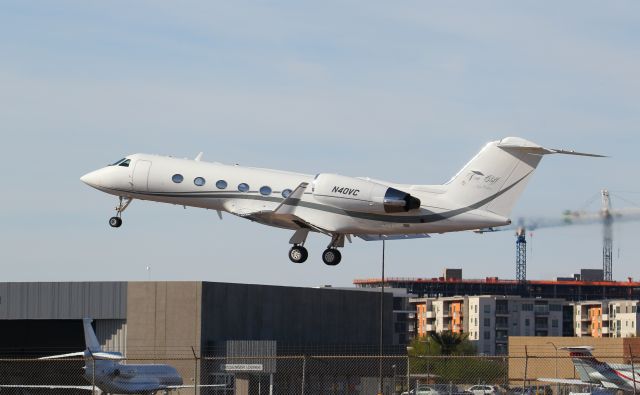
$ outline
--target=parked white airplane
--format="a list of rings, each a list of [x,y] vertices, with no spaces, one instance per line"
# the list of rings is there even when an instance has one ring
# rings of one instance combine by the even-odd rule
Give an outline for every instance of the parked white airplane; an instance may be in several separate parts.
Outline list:
[[[89,383],[95,383],[95,387],[90,385],[0,385],[1,388],[44,389],[74,389],[90,391],[96,389],[105,394],[132,394],[151,395],[161,391],[167,392],[183,388],[194,388],[194,385],[183,385],[183,379],[174,367],[164,364],[124,364],[120,363],[124,358],[120,353],[103,351],[91,326],[91,319],[85,318],[83,322],[86,347],[84,351],[39,358],[43,360],[52,359],[66,359],[83,357],[85,362],[84,377]],[[226,385],[202,385],[198,387],[223,387]]]
[[[289,257],[295,263],[305,262],[308,254],[304,246],[309,231],[320,232],[332,238],[322,257],[326,265],[337,265],[342,257],[338,250],[351,235],[367,240],[396,239],[429,237],[428,233],[441,233],[495,227],[510,224],[509,214],[543,155],[555,153],[588,156],[601,156],[555,149],[547,149],[521,138],[509,137],[488,144],[445,185],[419,185],[390,183],[373,179],[322,173],[315,176],[281,171],[201,162],[202,153],[193,160],[142,154],[130,155],[108,166],[84,175],[81,180],[92,187],[121,198],[115,214],[108,223],[114,228],[122,225],[121,215],[134,198],[217,210],[220,217],[223,211],[267,225],[294,230]]]
[[[576,346],[572,347],[562,347],[558,349],[569,351],[572,360],[580,379],[539,378],[538,381],[564,384],[581,385],[598,385],[610,390],[620,390],[628,392],[635,392],[640,390],[640,369],[629,364],[620,364],[608,363],[597,360],[592,354],[593,347],[587,346]]]

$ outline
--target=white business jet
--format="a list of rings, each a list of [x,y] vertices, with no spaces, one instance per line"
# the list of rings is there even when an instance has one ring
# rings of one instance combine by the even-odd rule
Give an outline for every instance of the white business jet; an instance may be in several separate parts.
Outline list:
[[[134,199],[154,201],[217,210],[220,217],[223,211],[267,225],[294,230],[289,257],[295,263],[304,262],[309,255],[304,245],[309,232],[319,232],[332,238],[321,258],[328,265],[337,265],[341,259],[340,247],[353,235],[366,240],[401,239],[429,237],[429,233],[440,233],[498,227],[510,224],[509,213],[544,154],[565,154],[600,157],[596,155],[556,149],[547,149],[521,138],[509,137],[488,144],[445,185],[398,184],[368,178],[322,173],[315,176],[282,171],[202,162],[200,153],[194,160],[143,154],[133,154],[110,165],[82,176],[83,182],[99,190],[119,197],[120,203],[116,208],[116,215],[108,220],[111,226],[116,228],[122,225],[122,213]]]
[[[58,359],[68,359],[81,357],[85,360],[84,377],[91,385],[22,385],[18,384],[0,385],[0,388],[31,389],[45,389],[56,390],[71,389],[91,391],[95,390],[105,394],[128,394],[151,395],[161,391],[165,393],[185,388],[194,388],[194,385],[183,385],[183,379],[174,367],[166,364],[124,364],[120,362],[124,359],[120,353],[103,351],[91,325],[91,319],[85,318],[83,322],[86,347],[85,351],[71,353],[40,358],[41,360]],[[227,387],[223,384],[214,384],[212,385],[201,385],[198,387]]]

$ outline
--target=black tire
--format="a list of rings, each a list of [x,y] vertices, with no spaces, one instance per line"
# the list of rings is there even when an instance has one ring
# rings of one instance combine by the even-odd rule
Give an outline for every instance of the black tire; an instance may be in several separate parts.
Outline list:
[[[302,263],[306,261],[308,257],[308,253],[307,249],[301,246],[295,246],[290,249],[289,254],[289,258],[292,262],[297,263]]]
[[[341,255],[340,251],[334,248],[329,248],[324,251],[322,255],[322,259],[325,264],[330,266],[334,266],[339,264],[341,260]]]
[[[109,225],[112,227],[117,228],[121,226],[122,224],[122,219],[118,217],[111,217],[109,220]]]

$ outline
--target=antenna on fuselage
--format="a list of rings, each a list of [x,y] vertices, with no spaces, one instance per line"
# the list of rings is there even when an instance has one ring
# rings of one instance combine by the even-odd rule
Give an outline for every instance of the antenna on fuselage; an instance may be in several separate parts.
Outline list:
[[[203,152],[200,152],[195,158],[194,160],[196,161],[200,161],[203,155]]]

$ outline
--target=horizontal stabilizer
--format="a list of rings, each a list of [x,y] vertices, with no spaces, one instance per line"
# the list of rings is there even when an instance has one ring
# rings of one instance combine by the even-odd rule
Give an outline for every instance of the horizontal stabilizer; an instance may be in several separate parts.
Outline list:
[[[430,238],[431,236],[425,233],[420,234],[394,234],[390,235],[382,234],[383,235],[377,234],[356,234],[356,236],[366,241],[394,240],[418,239],[421,238]]]
[[[501,140],[497,146],[503,149],[521,151],[533,154],[543,155],[554,154],[559,154],[594,157],[608,157],[604,155],[580,152],[573,150],[559,149],[545,148],[534,143],[518,138],[510,137]]]

